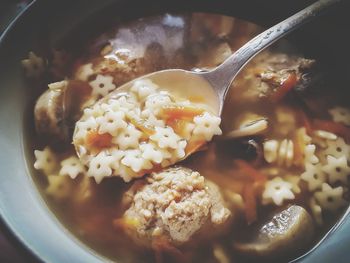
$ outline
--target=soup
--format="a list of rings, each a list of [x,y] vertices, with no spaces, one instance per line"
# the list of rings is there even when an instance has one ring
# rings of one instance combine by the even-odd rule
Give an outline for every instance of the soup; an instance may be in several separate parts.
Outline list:
[[[166,91],[166,81],[157,83],[147,80],[125,92],[118,91],[118,86],[145,74],[167,68],[181,68],[196,71],[210,70],[221,63],[244,43],[262,30],[254,25],[234,18],[211,14],[195,13],[188,15],[175,15],[167,14],[124,23],[95,38],[80,50],[53,51],[47,61],[32,52],[23,62],[28,78],[38,85],[46,79],[52,80],[44,94],[39,97],[34,109],[35,134],[32,142],[35,158],[34,167],[39,171],[34,176],[48,203],[65,225],[79,238],[99,253],[111,259],[126,262],[240,262],[268,261],[272,258],[286,261],[300,256],[313,246],[341,215],[348,204],[348,185],[350,149],[349,140],[350,110],[342,105],[342,100],[329,90],[316,61],[300,57],[289,43],[281,41],[252,60],[236,78],[227,96],[222,116],[216,116],[214,110],[203,103],[203,96],[199,89],[198,96]],[[158,130],[162,131],[163,140],[157,139]]]

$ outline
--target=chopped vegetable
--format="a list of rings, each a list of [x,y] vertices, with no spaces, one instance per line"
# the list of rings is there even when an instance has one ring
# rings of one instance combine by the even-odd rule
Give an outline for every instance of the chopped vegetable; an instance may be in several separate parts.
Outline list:
[[[141,120],[137,120],[133,118],[130,118],[130,121],[133,125],[144,133],[149,136],[153,135],[155,133],[155,129],[149,125],[146,124],[145,121]]]
[[[95,130],[88,132],[86,139],[87,141],[87,145],[90,147],[103,148],[110,147],[112,143],[112,136],[109,134],[108,133],[100,134],[96,131]]]
[[[304,112],[301,110],[299,110],[298,114],[300,117],[302,124],[305,128],[306,129],[306,133],[309,135],[311,135],[313,131],[311,123],[308,117],[305,112]]]
[[[274,94],[272,94],[271,99],[273,102],[277,102],[283,99],[287,94],[297,83],[298,79],[296,74],[294,73],[290,73],[288,77],[284,80]]]
[[[162,108],[162,115],[163,113],[165,119],[169,121],[171,121],[175,119],[192,121],[195,116],[201,115],[204,111],[203,109],[189,106],[183,106],[174,105],[170,106],[167,106]]]

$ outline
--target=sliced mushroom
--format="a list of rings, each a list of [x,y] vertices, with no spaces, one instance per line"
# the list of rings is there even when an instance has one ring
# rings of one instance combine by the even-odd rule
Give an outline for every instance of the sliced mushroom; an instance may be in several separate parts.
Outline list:
[[[275,257],[283,254],[295,252],[297,250],[305,248],[312,239],[314,232],[314,226],[312,218],[309,214],[302,206],[293,205],[282,211],[276,213],[263,225],[255,229],[250,234],[249,240],[244,242],[238,241],[234,241],[234,249],[245,256],[252,257],[266,257],[273,256]]]
[[[39,134],[44,135],[53,136],[60,140],[66,140],[68,136],[69,131],[68,127],[65,122],[65,113],[67,110],[66,92],[68,83],[66,81],[63,81],[55,83],[49,85],[49,89],[41,95],[37,101],[34,109],[34,113],[36,130]]]
[[[265,118],[259,115],[252,113],[245,113],[245,114],[238,118],[238,127],[233,130],[226,135],[227,138],[237,138],[256,135],[260,134],[266,131],[268,127],[268,120]]]

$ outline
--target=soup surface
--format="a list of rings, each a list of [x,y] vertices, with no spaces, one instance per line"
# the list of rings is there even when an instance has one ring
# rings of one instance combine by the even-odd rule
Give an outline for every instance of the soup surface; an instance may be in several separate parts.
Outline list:
[[[34,106],[34,119],[29,120],[36,128],[30,141],[35,157],[34,166],[37,171],[34,176],[48,203],[65,225],[79,238],[99,253],[111,259],[126,262],[239,262],[268,261],[272,258],[287,261],[301,255],[313,246],[342,214],[349,202],[348,189],[350,150],[350,110],[344,106],[342,99],[330,92],[320,66],[311,58],[304,58],[288,43],[281,41],[252,60],[236,78],[227,97],[221,119],[202,104],[204,95],[198,86],[198,96],[186,97],[179,108],[167,100],[171,97],[181,95],[154,91],[158,98],[152,102],[167,101],[159,109],[147,108],[149,116],[142,115],[143,106],[134,106],[111,110],[105,101],[120,85],[145,74],[167,68],[179,68],[197,71],[210,70],[221,63],[247,41],[262,30],[257,26],[231,17],[210,14],[195,13],[180,15],[166,14],[123,23],[96,37],[78,49],[53,50],[49,55],[32,53],[22,62],[30,84],[45,91]],[[205,140],[196,133],[197,121],[205,115],[205,109],[217,122],[206,119],[211,125]],[[180,136],[176,143],[163,145],[152,137],[157,129],[171,130],[171,136]],[[124,116],[122,120],[98,123],[109,113]],[[121,129],[133,126],[134,130],[120,140]],[[142,93],[146,99],[140,97],[137,105],[145,105],[152,94]],[[82,141],[77,140],[80,127],[88,129]],[[93,161],[85,156],[100,157],[95,169],[91,169]],[[139,95],[153,85],[148,82],[138,89]],[[99,124],[93,128],[86,124],[86,118]],[[124,158],[132,153],[140,155],[129,161]],[[136,136],[136,145],[124,142]],[[147,157],[144,149],[152,149],[152,157]],[[116,98],[128,101],[130,93]],[[154,89],[166,88],[166,81]],[[110,132],[108,123],[117,127]],[[135,121],[131,112],[140,119]],[[116,162],[117,153],[121,156]]]

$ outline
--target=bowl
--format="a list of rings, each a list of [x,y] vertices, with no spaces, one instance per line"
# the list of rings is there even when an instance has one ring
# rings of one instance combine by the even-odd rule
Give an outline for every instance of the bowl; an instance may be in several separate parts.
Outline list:
[[[282,1],[256,1],[252,0],[232,1],[188,0],[170,1],[102,0],[86,1],[82,0],[70,1],[38,0],[29,5],[26,10],[19,15],[0,38],[0,171],[0,210],[1,218],[17,240],[44,262],[104,262],[108,260],[97,254],[72,235],[58,220],[43,199],[30,175],[33,171],[33,155],[29,146],[26,132],[28,118],[32,113],[35,98],[39,95],[37,90],[30,89],[24,79],[20,62],[32,50],[43,49],[72,36],[83,40],[87,35],[77,29],[83,25],[92,30],[100,30],[111,20],[123,20],[167,11],[175,12],[206,11],[234,16],[252,21],[263,26],[267,26],[279,21],[304,7],[308,1],[297,0],[286,3]],[[318,59],[340,74],[348,69],[348,62],[350,58],[349,43],[345,34],[349,20],[346,13],[349,3],[342,3],[330,10],[328,14],[293,33],[289,38],[307,56]],[[345,216],[350,212],[349,208],[340,220],[312,250],[295,261],[304,262],[329,262],[335,259],[339,262],[350,262],[350,256],[347,252],[350,242],[350,235],[346,235],[350,228],[350,218]],[[100,17],[110,18],[97,25],[93,22]],[[344,92],[348,97],[349,92],[344,84]]]

